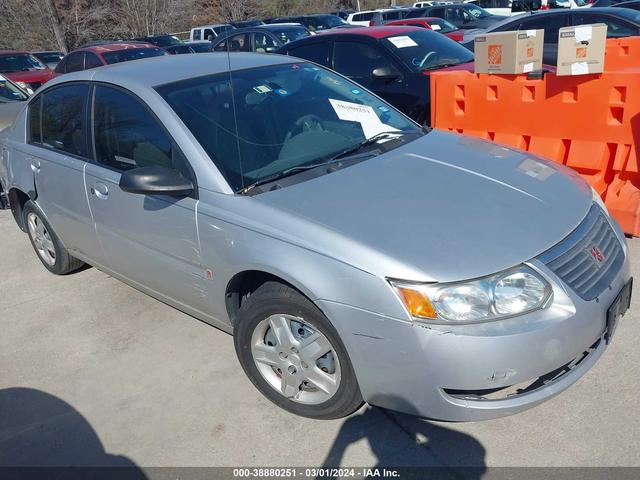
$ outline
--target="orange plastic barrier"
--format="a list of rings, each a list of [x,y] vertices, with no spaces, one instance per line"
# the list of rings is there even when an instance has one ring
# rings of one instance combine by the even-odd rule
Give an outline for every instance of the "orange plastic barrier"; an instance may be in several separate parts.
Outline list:
[[[636,36],[617,39],[608,39],[605,52],[605,68],[607,72],[617,71],[629,69],[634,70],[640,69],[639,61],[640,57],[640,37]]]
[[[465,134],[516,147],[564,164],[574,169],[600,193],[612,215],[618,220],[625,232],[636,236],[640,236],[640,175],[638,147],[640,143],[640,73],[640,38],[634,38],[629,41],[608,41],[606,71],[602,74],[558,77],[554,74],[546,74],[543,79],[529,80],[526,75],[501,75],[475,74],[465,71],[434,72],[431,76],[431,118],[433,127]],[[623,46],[628,54],[617,56],[609,68],[609,52],[621,52]],[[628,57],[633,54],[637,66],[633,68]]]

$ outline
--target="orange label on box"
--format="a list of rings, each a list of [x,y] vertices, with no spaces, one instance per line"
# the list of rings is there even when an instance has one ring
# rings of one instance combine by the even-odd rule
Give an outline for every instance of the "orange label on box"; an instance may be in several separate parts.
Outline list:
[[[502,45],[488,45],[488,64],[493,65],[497,65],[502,63]]]
[[[534,51],[533,47],[528,47],[527,50],[527,58],[529,58],[533,57]]]
[[[576,58],[586,58],[587,56],[587,48],[583,47],[579,48],[576,48]]]

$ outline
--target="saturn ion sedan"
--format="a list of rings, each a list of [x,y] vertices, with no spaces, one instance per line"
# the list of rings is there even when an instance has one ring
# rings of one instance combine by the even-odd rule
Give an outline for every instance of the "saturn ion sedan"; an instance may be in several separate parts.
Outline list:
[[[50,82],[33,97],[13,125],[1,134],[2,158],[0,176],[9,194],[16,222],[28,235],[39,260],[53,274],[67,274],[88,263],[138,289],[197,318],[233,334],[238,359],[253,385],[275,404],[297,415],[325,419],[347,416],[364,402],[425,417],[457,421],[486,419],[520,412],[560,393],[588,371],[609,345],[617,322],[630,305],[631,281],[624,236],[594,191],[572,171],[524,152],[451,133],[424,129],[357,84],[318,65],[287,56],[215,53],[146,59],[62,76]]]

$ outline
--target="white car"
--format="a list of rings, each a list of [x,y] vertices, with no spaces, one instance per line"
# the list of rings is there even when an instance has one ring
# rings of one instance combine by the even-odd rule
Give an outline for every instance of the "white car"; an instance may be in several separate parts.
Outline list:
[[[205,40],[212,41],[218,37],[221,34],[227,31],[236,29],[233,25],[227,24],[214,24],[212,25],[208,25],[197,27],[192,28],[190,32],[190,41],[200,41]]]
[[[353,25],[366,26],[368,27],[375,13],[385,11],[392,10],[390,9],[380,9],[376,10],[362,11],[352,13],[346,18],[346,22]]]

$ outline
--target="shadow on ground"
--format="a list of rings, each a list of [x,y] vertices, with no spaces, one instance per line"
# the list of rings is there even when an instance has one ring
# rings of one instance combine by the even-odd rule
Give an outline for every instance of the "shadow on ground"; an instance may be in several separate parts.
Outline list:
[[[345,420],[324,460],[323,467],[340,467],[349,446],[364,439],[377,459],[376,468],[389,467],[435,467],[429,471],[438,473],[437,478],[460,478],[461,473],[465,479],[480,478],[486,470],[485,457],[485,450],[481,443],[470,435],[445,427],[440,423],[436,423],[419,418],[413,415],[394,412],[376,407],[367,406],[360,414],[353,415]],[[414,408],[399,398],[386,399],[384,403],[393,405],[405,412],[415,412]]]
[[[83,416],[69,404],[54,396],[39,390],[27,388],[10,388],[0,390],[0,467],[61,467],[74,466],[127,467],[127,478],[146,479],[144,473],[127,457],[107,453],[95,431]]]

